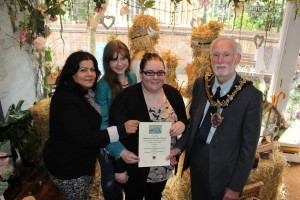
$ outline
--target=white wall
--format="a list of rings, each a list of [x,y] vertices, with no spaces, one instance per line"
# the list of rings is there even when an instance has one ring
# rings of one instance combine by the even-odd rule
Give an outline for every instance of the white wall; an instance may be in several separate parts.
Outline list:
[[[8,14],[6,5],[4,0],[0,0],[0,97],[3,109],[4,115],[5,116],[10,105],[13,104],[17,104],[20,100],[24,100],[23,109],[27,109],[33,105],[34,101],[36,101],[35,92],[33,69],[33,64],[32,62],[31,53],[23,49],[20,49],[18,41],[19,34],[17,33],[13,34]]]

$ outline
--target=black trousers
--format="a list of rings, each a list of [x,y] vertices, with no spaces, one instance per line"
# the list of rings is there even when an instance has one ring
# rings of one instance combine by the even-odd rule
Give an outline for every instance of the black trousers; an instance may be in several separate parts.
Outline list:
[[[224,195],[224,191],[220,194],[212,194],[211,191],[209,181],[209,144],[203,144],[195,140],[189,157],[190,159],[190,168],[191,184],[192,200],[222,200]]]
[[[145,196],[145,200],[161,200],[163,190],[164,190],[167,181],[158,182],[154,183],[150,183],[146,182],[146,179],[140,177],[140,178],[135,177],[134,179],[130,178],[130,175],[129,177],[129,181],[125,184],[123,186],[125,194],[125,200],[143,200]]]

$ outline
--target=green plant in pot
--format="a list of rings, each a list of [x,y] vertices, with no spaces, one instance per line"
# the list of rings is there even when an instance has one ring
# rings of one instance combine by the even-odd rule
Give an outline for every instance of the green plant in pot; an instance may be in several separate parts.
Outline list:
[[[21,108],[24,101],[20,100],[16,106],[13,104],[9,107],[8,112],[8,117],[6,122],[0,122],[0,142],[3,142],[9,140],[11,144],[12,149],[12,153],[15,159],[17,156],[17,151],[21,157],[22,163],[25,166],[31,164],[37,164],[41,157],[41,137],[33,130],[32,125],[32,121],[28,110],[22,110]]]

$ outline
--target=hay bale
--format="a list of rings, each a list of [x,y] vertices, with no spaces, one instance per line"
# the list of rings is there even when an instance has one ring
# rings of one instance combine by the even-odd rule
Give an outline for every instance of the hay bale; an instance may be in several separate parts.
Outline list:
[[[33,127],[40,136],[41,136],[43,143],[44,144],[47,140],[49,136],[49,118],[50,100],[51,102],[50,98],[45,98],[47,99],[43,99],[37,102],[33,107],[29,108],[29,112],[33,122]]]
[[[189,169],[187,170],[182,174],[182,169],[185,155],[185,151],[180,157],[178,165],[178,171],[176,175],[172,175],[167,182],[165,189],[163,192],[163,196],[164,200],[190,200],[191,198],[191,194],[190,177],[190,173]]]
[[[89,186],[89,199],[92,200],[104,200],[103,193],[101,185],[101,168],[98,159],[96,161],[95,168],[95,172]]]
[[[287,166],[287,162],[281,152],[277,149],[275,149],[269,159],[265,160],[261,159],[256,170],[251,171],[248,179],[247,184],[255,183],[260,181],[264,183],[260,190],[259,199],[266,200],[280,200],[285,199],[285,190],[283,182],[283,175]],[[178,173],[170,177],[165,188],[163,192],[163,198],[166,200],[190,200],[191,198],[190,173],[189,169],[185,171],[181,178],[182,167],[184,158],[184,152],[180,158],[179,162]]]
[[[269,200],[280,200],[285,198],[285,193],[283,190],[283,175],[287,166],[287,163],[282,153],[276,148],[267,160],[263,159],[260,159],[257,169],[252,171],[249,176],[248,179],[247,183],[252,183],[260,181],[264,182],[264,186],[262,186],[259,197],[259,199]]]

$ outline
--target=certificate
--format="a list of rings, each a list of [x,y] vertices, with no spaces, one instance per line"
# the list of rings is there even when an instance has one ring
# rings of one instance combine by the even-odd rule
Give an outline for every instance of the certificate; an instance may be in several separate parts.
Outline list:
[[[166,166],[170,165],[170,161],[165,159],[170,153],[171,141],[171,137],[169,132],[172,122],[140,122],[139,127],[139,156],[140,160],[138,166],[141,167],[162,166]]]

